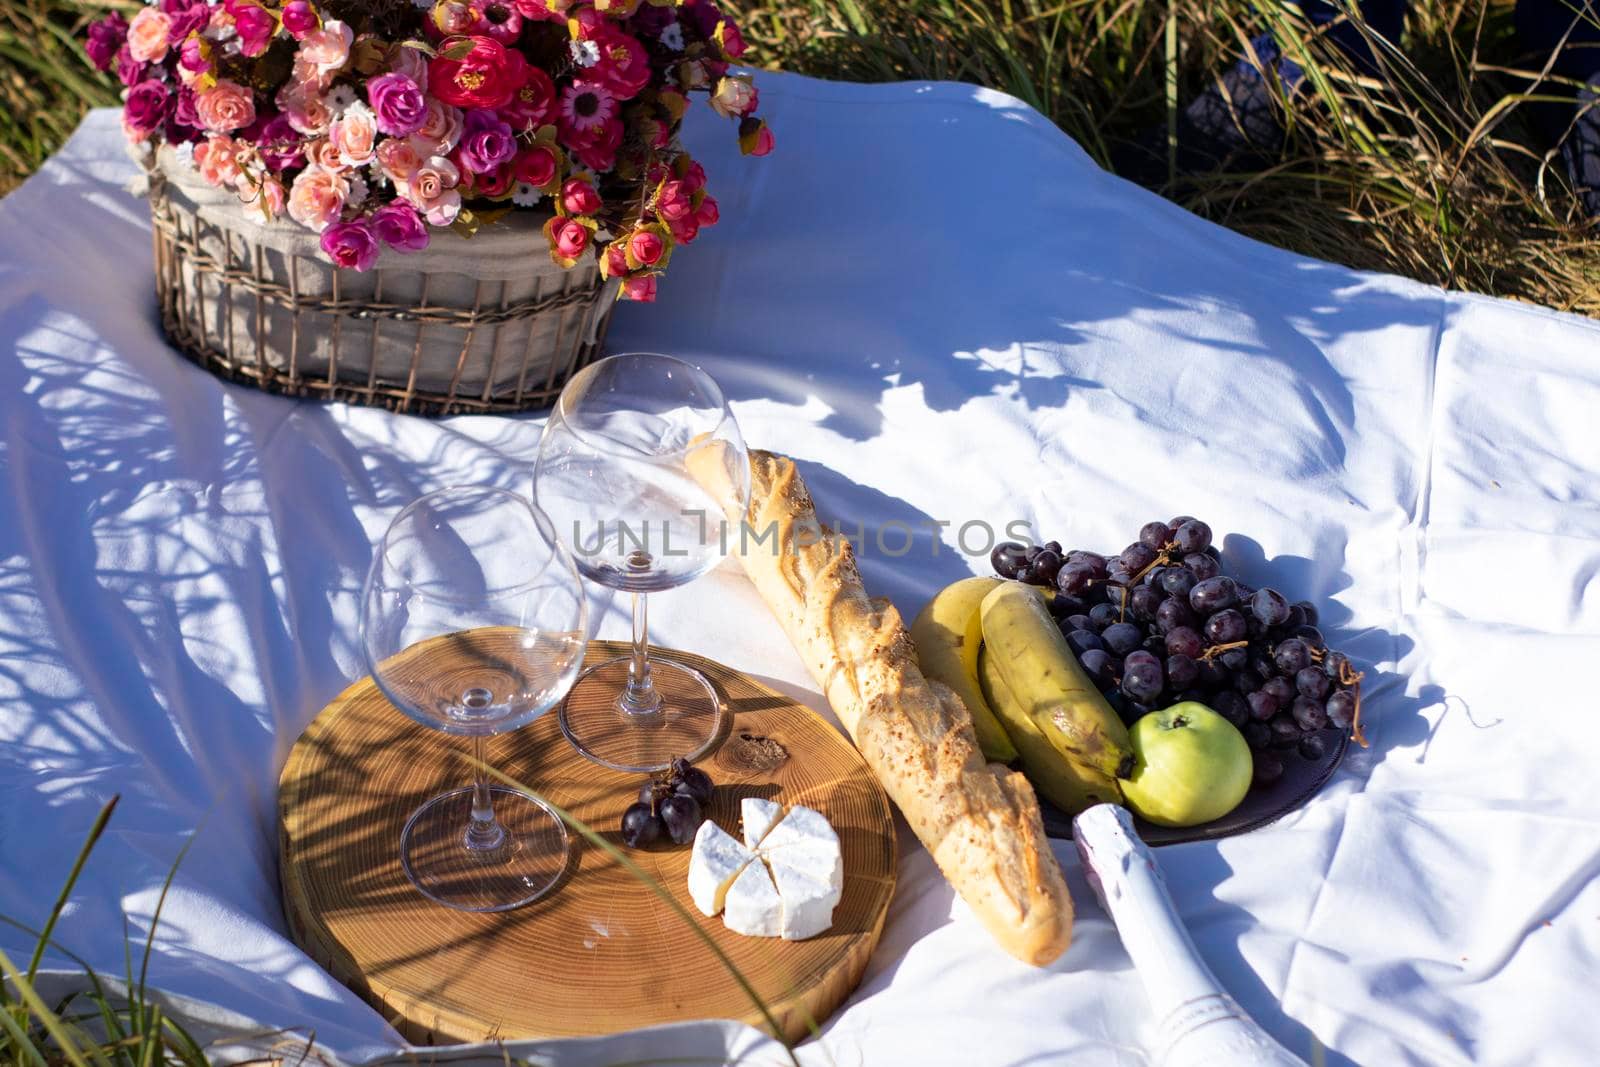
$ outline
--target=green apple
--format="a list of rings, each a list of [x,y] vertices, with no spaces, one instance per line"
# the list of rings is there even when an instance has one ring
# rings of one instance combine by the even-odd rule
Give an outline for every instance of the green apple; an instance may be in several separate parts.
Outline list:
[[[1120,783],[1128,806],[1145,820],[1165,826],[1188,827],[1218,819],[1235,808],[1244,797],[1252,781],[1253,763],[1248,745],[1239,730],[1214,710],[1192,700],[1141,716],[1129,731],[1136,763],[1131,777]]]

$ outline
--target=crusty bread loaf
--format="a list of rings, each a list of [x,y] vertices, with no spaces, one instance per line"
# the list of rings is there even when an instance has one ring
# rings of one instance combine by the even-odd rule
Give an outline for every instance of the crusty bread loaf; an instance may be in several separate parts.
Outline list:
[[[1050,850],[1033,789],[1021,775],[983,761],[968,713],[954,693],[921,675],[912,641],[894,607],[866,596],[848,541],[820,527],[809,493],[791,460],[765,452],[752,452],[749,524],[757,536],[775,527],[778,541],[741,538],[733,545],[754,585],[779,620],[864,757],[949,881],[993,936],[1011,955],[1038,966],[1056,960],[1070,942],[1073,907],[1059,866]],[[694,473],[713,490],[727,482],[722,463],[703,453]]]

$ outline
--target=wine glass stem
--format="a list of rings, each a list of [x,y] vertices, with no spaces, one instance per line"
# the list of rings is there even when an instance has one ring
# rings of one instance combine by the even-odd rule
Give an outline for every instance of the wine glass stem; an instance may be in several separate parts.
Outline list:
[[[627,685],[618,698],[618,704],[625,714],[636,716],[650,716],[661,712],[662,699],[653,684],[649,659],[647,602],[645,593],[633,592],[633,633],[632,654]]]
[[[475,735],[473,740],[474,770],[471,817],[465,837],[466,847],[474,852],[495,850],[504,843],[505,831],[495,818],[487,775],[486,740],[483,735]]]

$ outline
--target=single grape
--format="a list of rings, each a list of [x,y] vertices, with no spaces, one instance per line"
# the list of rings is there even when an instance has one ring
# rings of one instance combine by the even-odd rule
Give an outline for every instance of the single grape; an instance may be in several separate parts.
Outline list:
[[[1155,550],[1148,546],[1139,542],[1135,542],[1127,546],[1118,557],[1118,561],[1132,574],[1137,574],[1154,562],[1156,555]]]
[[[1291,707],[1291,711],[1294,721],[1305,731],[1323,730],[1328,724],[1328,719],[1323,702],[1304,696],[1297,696]]]
[[[1274,697],[1263,690],[1258,690],[1249,694],[1246,698],[1251,717],[1256,720],[1263,722],[1270,720],[1280,709],[1280,705]]]
[[[1245,699],[1232,690],[1223,690],[1212,697],[1210,703],[1211,707],[1236,727],[1242,727],[1249,719],[1249,708]]]
[[[1221,572],[1219,563],[1203,553],[1191,553],[1183,557],[1182,562],[1193,574],[1198,582],[1217,577]]]
[[[1186,523],[1198,521],[1195,517],[1187,515],[1179,515],[1170,519],[1167,524],[1170,529],[1174,530]]]
[[[1149,652],[1138,650],[1128,654],[1124,662],[1121,685],[1122,692],[1130,700],[1145,704],[1149,704],[1159,697],[1164,687],[1164,676],[1160,661]]]
[[[1065,553],[1060,542],[1052,540],[1045,543],[1043,548],[1054,553],[1058,556],[1064,557]]]
[[[1218,657],[1223,667],[1232,672],[1240,672],[1248,669],[1248,663],[1249,655],[1247,649],[1241,648],[1234,648],[1224,652]]]
[[[1235,673],[1233,681],[1233,689],[1242,696],[1247,696],[1255,692],[1261,687],[1262,681],[1255,673],[1247,670],[1242,670]]]
[[[1106,578],[1108,582],[1123,586],[1133,585],[1133,572],[1123,565],[1119,558],[1108,564]]]
[[[1185,690],[1194,685],[1199,675],[1199,667],[1191,657],[1181,654],[1175,654],[1167,656],[1165,670],[1169,686],[1175,690]]]
[[[1200,635],[1192,628],[1185,626],[1179,626],[1165,633],[1164,641],[1167,652],[1173,655],[1182,655],[1193,660],[1200,656],[1204,646]]]
[[[1101,603],[1092,607],[1089,612],[1089,618],[1095,630],[1102,631],[1107,627],[1116,623],[1119,615],[1117,608],[1107,603]]]
[[[638,793],[638,802],[653,805],[656,801],[658,793],[664,792],[664,788],[659,784],[655,778],[649,778],[643,783]]]
[[[1153,549],[1161,549],[1171,538],[1171,529],[1167,524],[1157,521],[1152,521],[1141,527],[1139,534],[1140,542]]]
[[[1326,647],[1323,635],[1314,625],[1306,625],[1296,629],[1293,635],[1301,640],[1310,648],[1321,650]]]
[[[1270,694],[1285,709],[1293,700],[1297,694],[1294,684],[1290,678],[1283,676],[1274,676],[1263,682],[1262,691]]]
[[[1190,606],[1200,615],[1208,616],[1215,612],[1233,607],[1237,602],[1237,588],[1232,579],[1221,575],[1198,582],[1190,592],[1189,597]]]
[[[1278,644],[1274,650],[1274,659],[1280,671],[1286,675],[1293,675],[1300,670],[1310,665],[1309,651],[1305,643],[1297,638],[1291,638]]]
[[[1067,643],[1081,659],[1082,654],[1091,650],[1104,650],[1102,638],[1091,630],[1085,629],[1075,629],[1065,635]]]
[[[1221,555],[1220,551],[1214,543],[1204,548],[1203,553],[1213,559],[1220,567],[1221,559]]]
[[[1199,625],[1199,618],[1189,606],[1186,598],[1172,596],[1160,603],[1155,614],[1155,621],[1158,629],[1165,634],[1181,627],[1196,629]]]
[[[1107,649],[1115,654],[1124,656],[1141,645],[1144,635],[1139,627],[1131,623],[1119,622],[1105,628],[1100,635]]]
[[[1256,753],[1253,758],[1258,763],[1264,758],[1260,751],[1268,747],[1272,740],[1272,733],[1267,723],[1263,722],[1252,721],[1245,724],[1241,731],[1250,748]]]
[[[1284,770],[1284,765],[1278,757],[1270,753],[1263,753],[1253,757],[1253,784],[1257,786],[1267,786],[1272,784],[1282,777]]]
[[[1272,744],[1277,745],[1283,745],[1292,744],[1297,741],[1302,732],[1301,728],[1290,713],[1280,713],[1271,720],[1268,725],[1272,733]]]
[[[1060,567],[1056,575],[1056,586],[1061,593],[1075,596],[1080,595],[1087,591],[1094,577],[1094,571],[1085,563],[1070,563]]]
[[[1042,550],[1042,546],[1029,543],[1025,548],[1024,553],[1026,563],[1031,564],[1035,558]]]
[[[1165,567],[1161,577],[1161,582],[1163,590],[1172,596],[1186,599],[1190,591],[1197,581],[1193,571],[1186,567],[1181,566]]]
[[[1212,613],[1205,623],[1203,633],[1210,644],[1228,644],[1244,640],[1248,634],[1244,616],[1237,610],[1229,608]],[[1245,662],[1248,663],[1248,653],[1245,651]]]
[[[1080,564],[1088,567],[1095,577],[1103,578],[1107,575],[1108,560],[1098,553],[1076,550],[1067,554],[1066,561],[1071,564]]]
[[[1290,607],[1286,599],[1274,589],[1263,588],[1256,591],[1250,599],[1250,607],[1253,614],[1263,625],[1268,627],[1281,625],[1289,619]]]
[[[1355,698],[1350,692],[1341,690],[1330,695],[1324,705],[1326,714],[1330,724],[1341,729],[1347,729],[1353,724],[1356,704]]]
[[[687,766],[680,774],[675,791],[679,794],[690,796],[702,806],[709,805],[713,799],[715,787],[714,782],[706,772],[697,767]]]
[[[1328,745],[1325,736],[1320,733],[1311,733],[1301,738],[1298,747],[1298,751],[1301,757],[1309,761],[1317,761],[1323,759],[1327,752]]]
[[[1324,673],[1332,682],[1340,682],[1346,675],[1346,671],[1354,670],[1349,665],[1350,661],[1344,654],[1336,652],[1329,652],[1323,660],[1322,667]]]
[[[1054,585],[1062,566],[1062,559],[1058,554],[1048,549],[1043,549],[1032,559],[1031,564],[1036,581],[1042,584]]]
[[[1000,542],[991,552],[990,561],[995,573],[1004,578],[1015,578],[1018,570],[1026,563],[1026,547],[1016,542]]]
[[[670,839],[677,844],[685,844],[693,840],[700,825],[704,820],[700,803],[694,797],[681,793],[676,793],[663,799],[659,805],[660,819]]]
[[[1284,630],[1291,631],[1307,624],[1305,615],[1302,609],[1299,605],[1291,605],[1289,616],[1281,626]]]
[[[1164,593],[1161,584],[1161,579],[1168,568],[1164,565],[1156,565],[1147,570],[1141,580],[1142,585],[1147,586]]]
[[[1080,665],[1091,680],[1098,682],[1103,682],[1113,678],[1110,668],[1112,657],[1102,648],[1092,648],[1083,652],[1079,657]]]
[[[1173,531],[1173,539],[1176,543],[1178,550],[1186,554],[1195,553],[1202,553],[1212,544],[1212,531],[1208,525],[1195,518],[1184,523]]]
[[[1130,592],[1128,604],[1129,612],[1134,618],[1143,621],[1151,621],[1156,618],[1157,610],[1165,599],[1164,594],[1149,586],[1139,585]]]
[[[624,812],[621,819],[621,834],[624,844],[630,848],[643,848],[653,843],[661,837],[665,830],[662,820],[656,815],[651,804],[642,801],[629,806]]]
[[[1329,678],[1315,666],[1309,666],[1297,672],[1294,679],[1296,687],[1300,695],[1316,700],[1323,700],[1327,695],[1330,688]]]
[[[1299,601],[1294,606],[1299,608],[1304,617],[1304,625],[1316,626],[1319,621],[1319,616],[1317,608],[1310,601]]]
[[[1060,622],[1064,633],[1069,633],[1074,630],[1094,630],[1093,624],[1087,614],[1078,613],[1066,617]]]

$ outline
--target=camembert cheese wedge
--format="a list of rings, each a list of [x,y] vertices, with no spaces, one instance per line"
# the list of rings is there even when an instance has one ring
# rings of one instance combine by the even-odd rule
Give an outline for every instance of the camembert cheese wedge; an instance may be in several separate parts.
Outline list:
[[[842,897],[843,877],[842,853],[837,834],[820,813],[800,805],[789,809],[759,798],[745,798],[741,804],[744,840],[742,844],[709,820],[701,825],[694,842],[688,878],[691,898],[704,915],[722,913],[729,930],[752,936],[778,936],[788,940],[802,940],[821,934],[831,926],[833,911]]]

